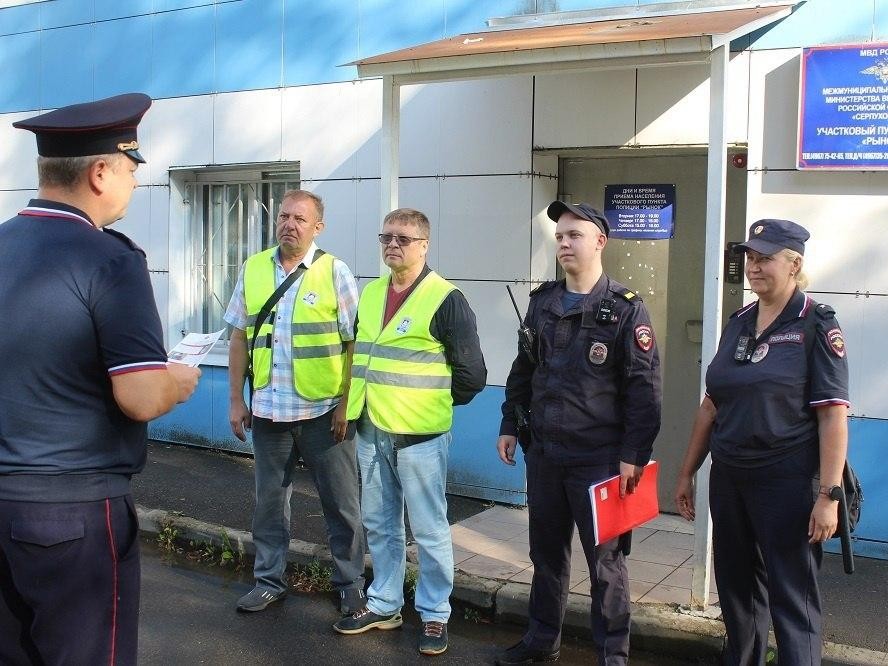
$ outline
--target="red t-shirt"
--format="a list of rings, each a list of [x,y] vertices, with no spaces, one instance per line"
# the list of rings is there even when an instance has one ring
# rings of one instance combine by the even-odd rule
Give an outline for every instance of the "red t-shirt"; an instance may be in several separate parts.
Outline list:
[[[384,328],[413,290],[415,286],[415,282],[410,287],[399,293],[395,291],[391,282],[390,283],[387,291],[385,311],[382,325]]]

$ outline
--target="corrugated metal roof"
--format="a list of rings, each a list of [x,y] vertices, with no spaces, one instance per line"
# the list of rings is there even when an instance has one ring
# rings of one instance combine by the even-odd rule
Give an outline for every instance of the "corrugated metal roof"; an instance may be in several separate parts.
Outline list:
[[[630,18],[528,28],[469,33],[375,56],[350,63],[369,73],[377,65],[400,63],[446,58],[469,59],[473,56],[513,53],[570,47],[676,40],[723,36],[739,37],[748,32],[744,27],[755,29],[764,21],[775,20],[786,14],[794,2],[770,6],[666,15],[637,16]],[[405,66],[404,72],[411,70]]]

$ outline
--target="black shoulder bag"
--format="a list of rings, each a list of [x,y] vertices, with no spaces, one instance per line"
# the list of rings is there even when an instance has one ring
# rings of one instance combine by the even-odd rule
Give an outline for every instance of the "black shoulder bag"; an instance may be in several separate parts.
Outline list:
[[[266,320],[274,307],[289,288],[306,270],[305,264],[300,264],[276,289],[257,313],[252,337],[248,347],[248,358],[247,377],[249,384],[250,403],[252,406],[252,398],[254,391],[253,368],[252,361],[259,330]],[[326,252],[318,248],[313,256],[312,263],[318,260]],[[268,342],[270,347],[270,339]]]

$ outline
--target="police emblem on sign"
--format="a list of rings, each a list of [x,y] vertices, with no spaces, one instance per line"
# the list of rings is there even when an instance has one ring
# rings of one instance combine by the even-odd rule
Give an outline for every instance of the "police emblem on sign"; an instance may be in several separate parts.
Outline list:
[[[767,354],[769,350],[769,346],[767,343],[763,343],[756,348],[752,355],[750,359],[752,363],[757,363],[764,359]]]
[[[412,322],[412,319],[408,317],[404,317],[396,328],[396,331],[401,334],[406,334]]]
[[[654,341],[652,330],[649,325],[643,324],[635,327],[635,339],[636,343],[641,350],[645,352],[648,352],[652,349]]]
[[[317,302],[318,296],[315,292],[310,291],[303,296],[302,301],[309,305],[312,306]]]
[[[839,358],[843,358],[845,354],[845,344],[842,332],[839,328],[834,328],[827,332],[826,337],[830,348]]]
[[[592,364],[597,365],[603,364],[606,360],[608,353],[608,348],[603,342],[593,342],[589,351],[589,359]]]

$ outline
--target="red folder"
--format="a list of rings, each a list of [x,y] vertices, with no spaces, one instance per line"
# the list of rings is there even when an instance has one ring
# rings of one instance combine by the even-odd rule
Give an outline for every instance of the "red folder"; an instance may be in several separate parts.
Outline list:
[[[622,500],[619,495],[620,477],[616,476],[590,486],[589,490],[593,513],[594,532],[596,545],[606,542],[658,516],[659,512],[657,490],[658,462],[650,461],[645,467],[642,477],[632,494],[627,494]]]

